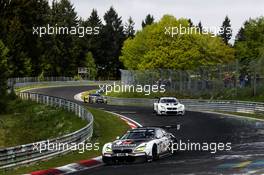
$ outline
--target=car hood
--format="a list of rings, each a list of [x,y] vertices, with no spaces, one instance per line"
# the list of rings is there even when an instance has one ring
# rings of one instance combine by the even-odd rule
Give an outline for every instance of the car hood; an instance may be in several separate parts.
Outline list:
[[[141,144],[147,142],[151,140],[149,139],[127,139],[125,140],[117,140],[112,143],[112,149],[128,148],[132,149],[135,148]]]

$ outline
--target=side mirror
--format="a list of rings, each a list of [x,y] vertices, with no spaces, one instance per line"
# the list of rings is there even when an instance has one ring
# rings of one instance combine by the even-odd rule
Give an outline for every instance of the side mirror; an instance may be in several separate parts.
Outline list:
[[[118,136],[117,135],[116,140],[119,140],[121,138]]]

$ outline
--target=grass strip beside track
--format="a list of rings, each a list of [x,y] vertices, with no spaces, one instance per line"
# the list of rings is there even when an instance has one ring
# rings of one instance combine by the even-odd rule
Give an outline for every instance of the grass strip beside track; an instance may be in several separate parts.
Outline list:
[[[100,147],[99,151],[92,150],[94,151],[86,151],[83,153],[78,153],[77,151],[68,153],[69,154],[59,156],[52,159],[35,164],[27,166],[22,167],[2,173],[6,175],[11,175],[22,174],[31,172],[39,170],[52,168],[55,167],[62,166],[66,164],[77,162],[81,160],[89,159],[101,155],[101,150],[104,144],[113,140],[118,136],[119,136],[126,132],[129,128],[129,126],[122,120],[118,117],[112,114],[110,114],[101,110],[96,109],[92,108],[88,108],[89,112],[90,110],[94,116],[95,121],[94,122],[94,134],[92,140],[89,142],[94,143],[99,143]]]
[[[82,86],[89,85],[87,84],[81,84],[77,82],[72,82],[72,84],[54,84],[56,83],[48,84],[45,83],[41,84],[43,83],[37,84],[33,84],[20,87],[16,87],[15,90],[17,92],[25,91],[28,90],[38,88],[54,87],[70,86]],[[90,85],[94,85],[96,84],[88,84]]]
[[[66,111],[62,109],[49,106],[30,101],[25,101],[18,99],[8,101],[8,108],[6,113],[0,115],[0,148],[7,147],[15,146],[39,141],[53,138],[65,135],[78,130],[82,128],[87,125],[87,121],[83,120],[71,112]]]

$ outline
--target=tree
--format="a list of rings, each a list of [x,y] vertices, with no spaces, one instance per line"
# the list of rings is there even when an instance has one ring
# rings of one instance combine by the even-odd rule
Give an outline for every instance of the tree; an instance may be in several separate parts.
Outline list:
[[[125,41],[120,58],[126,68],[131,69],[142,69],[140,70],[160,68],[173,69],[177,69],[186,70],[195,69],[199,66],[208,66],[225,63],[228,63],[234,60],[234,53],[233,49],[225,45],[221,39],[217,37],[212,37],[213,34],[200,34],[196,33],[183,35],[177,35],[172,37],[164,33],[164,28],[169,25],[177,27],[181,26],[188,27],[189,23],[187,19],[177,19],[173,16],[165,15],[160,21],[150,26],[145,28],[141,31],[138,31],[136,35],[133,39],[130,38]]]
[[[17,1],[11,0],[9,1],[5,0],[0,2],[1,15],[0,20],[1,33],[0,36],[9,49],[10,58],[9,63],[13,68],[13,73],[12,71],[11,76],[24,76],[31,75],[35,76],[41,71],[40,67],[42,60],[40,59],[44,49],[42,45],[42,40],[37,36],[32,34],[32,27],[38,26],[42,26],[48,22],[49,15],[49,6],[47,0],[25,0]]]
[[[245,41],[245,31],[244,26],[250,25],[249,24],[249,22],[247,21],[243,24],[245,25],[241,27],[236,36],[236,42],[241,41]]]
[[[148,14],[145,19],[145,20],[142,21],[142,28],[146,27],[145,26],[153,24],[154,20],[154,17],[152,15]]]
[[[111,8],[105,13],[104,18],[105,24],[102,28],[101,34],[100,35],[100,39],[102,44],[100,48],[102,53],[101,57],[97,59],[97,67],[98,65],[100,75],[106,76],[109,78],[111,77],[116,78],[120,76],[120,72],[119,71],[123,66],[121,62],[120,62],[118,58],[120,54],[121,50],[121,48],[125,39],[124,31],[122,23],[121,17],[119,17],[117,13],[113,7],[109,7]]]
[[[194,27],[194,25],[191,19],[188,19],[189,25],[189,27]]]
[[[94,9],[93,9],[90,16],[85,20],[80,19],[79,22],[79,26],[87,28],[88,27],[92,27],[93,29],[97,27],[99,31],[99,33],[97,33],[90,35],[83,35],[85,36],[78,39],[78,44],[80,48],[79,54],[77,58],[76,63],[77,65],[81,65],[80,64],[86,56],[87,52],[91,51],[95,59],[99,57],[102,53],[100,49],[101,45],[100,35],[100,31],[103,25],[102,26],[102,22],[98,15],[96,10]]]
[[[7,85],[7,80],[9,75],[8,60],[8,51],[9,51],[8,49],[0,39],[0,99],[4,97],[6,95]]]
[[[6,112],[7,102],[8,98],[7,97],[7,82],[9,75],[8,58],[8,49],[0,39],[0,108],[1,106],[0,114]]]
[[[92,53],[95,63],[100,71],[100,76],[114,78],[118,78],[119,74],[119,70],[123,65],[118,58],[120,56],[121,50],[124,40],[128,37],[133,37],[135,32],[134,27],[134,22],[130,18],[127,28],[127,32],[125,36],[121,17],[116,12],[112,6],[104,15],[105,26],[102,22],[94,8],[89,18],[85,20],[79,19],[73,5],[69,0],[52,0],[50,7],[49,0],[2,0],[0,3],[0,38],[9,50],[8,60],[8,64],[10,68],[10,77],[39,76],[71,76],[76,75],[77,67],[84,62],[88,52]],[[56,30],[60,30],[65,27],[69,30],[73,28],[78,29],[81,27],[99,27],[99,32],[93,35],[84,34],[83,38],[79,36],[78,32],[69,34],[69,32],[62,33],[54,32],[54,34],[46,34],[41,37],[37,34],[34,34],[33,28],[42,27],[48,28],[48,24]]]
[[[132,18],[133,17],[129,17],[128,22],[125,24],[125,28],[124,32],[127,38],[131,37],[132,38],[133,38],[135,34],[135,30],[134,27],[135,23]]]
[[[200,21],[197,26],[199,30],[200,34],[201,32],[202,34],[203,28],[201,21]]]
[[[236,57],[240,62],[240,63],[244,65],[244,71],[249,71],[250,64],[253,62],[264,62],[259,60],[264,59],[264,30],[264,17],[260,17],[255,19],[250,19],[244,23],[244,25],[240,30],[237,36],[236,35],[236,40],[234,45],[236,53]],[[258,66],[264,65],[262,64],[258,64]]]
[[[91,52],[89,52],[86,54],[85,61],[85,67],[89,68],[88,69],[89,77],[91,79],[95,79],[95,78],[97,74],[97,70],[95,62],[93,56]]]
[[[23,30],[23,24],[21,24],[19,17],[15,16],[9,21],[8,29],[9,29],[6,37],[5,42],[7,46],[9,49],[9,57],[8,64],[10,65],[11,75],[13,77],[18,77],[29,76],[31,73],[31,60],[28,56],[28,54],[24,48],[25,48],[26,40],[26,36]]]
[[[228,17],[229,16],[226,16],[221,28],[222,28],[222,33],[221,31],[220,35],[225,43],[227,46],[228,44],[228,43],[232,36],[232,32],[230,20]]]
[[[78,56],[80,49],[78,42],[79,37],[77,35],[64,33],[66,34],[53,35],[49,37],[50,42],[47,48],[45,55],[47,55],[44,65],[45,65],[45,75],[59,76],[72,76],[76,74],[77,70],[76,64]],[[78,26],[78,17],[73,6],[69,0],[65,0],[57,1],[53,0],[52,4],[51,15],[51,25],[61,27],[66,27],[70,28]]]
[[[102,23],[100,18],[99,17],[98,12],[97,14],[97,10],[93,9],[90,16],[87,21],[89,25],[89,26],[94,27],[102,27]]]
[[[102,47],[104,44],[101,39],[102,36],[101,31],[103,27],[102,21],[101,20],[96,10],[94,8],[90,16],[87,21],[87,25],[93,27],[99,27],[100,32],[98,34],[85,37],[86,41],[84,44],[89,45],[87,49],[89,50],[85,50],[85,54],[89,51],[91,51],[95,60],[96,65],[99,62],[96,60],[100,59],[99,60],[103,58],[103,54]]]

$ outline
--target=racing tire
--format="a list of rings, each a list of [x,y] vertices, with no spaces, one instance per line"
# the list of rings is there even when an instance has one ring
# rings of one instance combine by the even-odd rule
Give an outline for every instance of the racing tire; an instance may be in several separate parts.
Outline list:
[[[154,112],[156,113],[156,116],[161,116],[161,113],[160,115],[158,111]]]
[[[152,150],[152,160],[154,160],[154,161],[159,159],[158,150],[157,151],[157,146],[158,145],[154,144]]]

